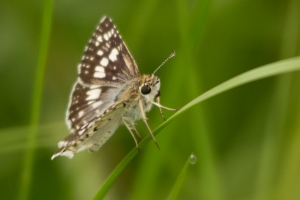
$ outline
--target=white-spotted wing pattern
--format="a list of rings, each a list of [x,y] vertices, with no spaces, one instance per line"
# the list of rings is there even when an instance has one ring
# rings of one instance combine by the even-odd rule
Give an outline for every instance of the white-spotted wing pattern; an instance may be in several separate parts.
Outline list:
[[[138,143],[135,137],[135,134],[139,135],[133,123],[139,119],[143,119],[154,141],[157,144],[149,126],[148,125],[145,113],[150,110],[153,104],[160,108],[167,108],[160,105],[159,100],[160,79],[153,74],[149,75],[140,75],[136,62],[131,55],[112,21],[108,17],[104,17],[94,32],[85,49],[84,54],[78,68],[78,77],[77,81],[73,87],[67,112],[67,124],[71,134],[67,137],[58,143],[59,151],[52,156],[53,159],[58,156],[65,156],[72,158],[74,154],[85,149],[92,151],[97,151],[112,135],[121,124],[126,125],[134,140],[138,149]],[[152,102],[156,98],[157,102]]]

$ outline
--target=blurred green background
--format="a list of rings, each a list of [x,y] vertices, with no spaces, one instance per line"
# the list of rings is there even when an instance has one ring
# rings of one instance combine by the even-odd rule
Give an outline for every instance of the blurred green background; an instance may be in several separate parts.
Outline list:
[[[18,199],[21,195],[21,179],[25,165],[32,169],[32,176],[27,185],[29,189],[28,199],[92,199],[110,173],[135,145],[128,131],[124,127],[120,127],[111,139],[96,153],[83,152],[78,154],[71,160],[61,157],[51,161],[52,154],[57,151],[57,142],[69,134],[64,122],[66,110],[72,86],[76,80],[77,68],[85,46],[100,19],[105,15],[110,15],[139,66],[140,73],[151,73],[174,49],[177,54],[156,73],[161,77],[161,101],[164,106],[179,108],[209,89],[241,73],[262,65],[298,55],[299,51],[300,0],[268,0],[162,1],[122,1],[118,0],[106,1],[54,1],[51,29],[44,80],[39,83],[43,88],[33,162],[26,165],[25,153],[28,149],[28,136],[31,130],[29,126],[32,115],[32,105],[39,53],[44,1],[20,1],[14,0],[0,2],[0,137],[0,199]],[[193,108],[179,117],[158,134],[156,138],[162,149],[158,150],[152,140],[147,146],[126,168],[108,193],[105,199],[165,199],[169,194],[190,154],[194,152],[198,161],[189,167],[182,186],[177,197],[183,199],[300,199],[300,97],[299,93],[300,73],[291,73],[254,82],[219,95]],[[150,125],[153,129],[163,122],[157,108],[153,108],[148,115]],[[144,138],[148,133],[143,122],[139,120],[136,126]],[[170,117],[174,113],[164,110],[165,117]]]

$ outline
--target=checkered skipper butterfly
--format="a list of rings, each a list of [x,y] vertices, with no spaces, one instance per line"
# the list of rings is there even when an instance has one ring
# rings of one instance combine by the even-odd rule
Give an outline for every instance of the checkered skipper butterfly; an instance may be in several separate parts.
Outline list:
[[[174,110],[160,105],[160,79],[153,74],[163,65],[161,65],[150,75],[140,75],[136,62],[131,55],[112,21],[108,17],[104,17],[96,29],[85,50],[81,61],[78,67],[78,79],[73,88],[67,112],[67,124],[71,134],[67,137],[58,143],[59,151],[52,156],[53,159],[58,156],[65,156],[72,158],[74,154],[85,149],[88,149],[93,152],[98,150],[112,135],[122,123],[126,126],[133,138],[138,149],[138,143],[135,137],[134,132],[140,137],[134,125],[135,120],[141,119],[144,121],[156,145],[158,146],[155,138],[147,122],[145,112],[149,111],[153,104],[157,106],[162,114],[161,108]],[[176,52],[172,52],[169,58],[163,64],[170,58],[174,56]],[[155,97],[158,102],[153,102]]]

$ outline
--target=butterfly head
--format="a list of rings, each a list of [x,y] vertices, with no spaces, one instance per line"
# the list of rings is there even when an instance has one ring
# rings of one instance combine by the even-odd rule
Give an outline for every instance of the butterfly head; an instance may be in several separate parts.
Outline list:
[[[139,87],[139,91],[142,96],[146,99],[146,102],[150,100],[152,101],[155,97],[159,96],[160,92],[159,90],[160,88],[160,81],[159,77],[156,76],[152,74],[153,75],[145,75],[141,77]]]
[[[155,98],[158,98],[160,95],[160,81],[159,77],[154,75],[168,60],[174,56],[175,56],[175,51],[172,51],[170,56],[150,75],[145,75],[140,78],[139,86],[139,90],[140,94],[144,97],[146,103],[147,102],[151,101]]]

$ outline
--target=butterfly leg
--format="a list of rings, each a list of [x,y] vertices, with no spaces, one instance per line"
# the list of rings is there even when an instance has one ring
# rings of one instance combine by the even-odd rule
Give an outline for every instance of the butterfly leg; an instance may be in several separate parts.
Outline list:
[[[147,119],[145,114],[144,107],[142,100],[141,98],[139,101],[139,105],[142,117],[142,118],[148,129],[153,140],[158,148],[159,149],[160,149],[158,144],[149,126],[147,122]]]
[[[130,126],[126,121],[126,117],[122,117],[122,120],[127,129],[128,129],[134,140],[136,145],[137,150],[138,148],[139,153],[141,153],[141,151],[138,145],[137,138],[136,140],[135,136],[132,131],[132,127],[130,127]],[[134,128],[135,132],[136,130],[136,129],[133,124],[132,124]],[[138,135],[139,137],[141,136],[139,135]]]
[[[134,123],[132,123],[132,127],[135,131],[136,135],[138,136],[140,140],[142,139],[139,133],[134,125]]]
[[[158,101],[157,103],[152,101],[150,102],[161,109],[162,108],[163,108],[167,110],[175,111],[179,110],[177,109],[169,108],[161,105]]]
[[[158,107],[162,117],[165,122],[166,120],[166,119],[162,111],[162,108],[160,107]],[[158,95],[156,99],[158,104],[160,105],[160,98]]]
[[[133,122],[130,124],[128,124],[130,127],[132,131],[133,129],[140,140],[142,139],[141,136],[137,130]],[[129,119],[128,120],[126,123],[128,123],[128,121],[132,121],[131,118],[127,117],[122,117],[123,120]]]

